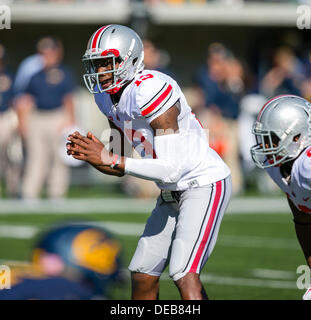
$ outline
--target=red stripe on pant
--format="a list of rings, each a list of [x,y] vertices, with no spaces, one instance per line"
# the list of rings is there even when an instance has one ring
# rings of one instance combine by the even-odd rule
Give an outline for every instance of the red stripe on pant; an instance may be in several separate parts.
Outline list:
[[[215,197],[211,211],[211,213],[202,239],[195,257],[189,272],[196,272],[197,268],[202,256],[203,253],[204,255],[204,249],[209,238],[214,221],[219,208],[218,209],[222,192],[222,181],[218,181],[217,183],[216,181],[216,192]]]

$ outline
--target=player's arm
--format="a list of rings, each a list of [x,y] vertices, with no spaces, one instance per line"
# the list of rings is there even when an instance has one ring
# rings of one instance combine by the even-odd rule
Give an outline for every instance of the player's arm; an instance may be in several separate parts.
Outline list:
[[[296,234],[300,244],[307,262],[310,268],[311,268],[311,214],[308,214],[301,211],[296,208],[296,207],[290,199],[288,199],[288,202],[294,217],[295,228]]]
[[[103,173],[118,176],[122,176],[126,173],[145,179],[150,180],[166,182],[173,182],[177,181],[180,175],[180,171],[176,159],[181,159],[177,153],[174,158],[169,156],[170,151],[175,150],[182,150],[182,146],[178,147],[178,143],[183,143],[179,139],[179,134],[174,132],[179,129],[177,119],[179,112],[178,106],[173,106],[150,123],[151,126],[157,136],[155,138],[155,147],[158,159],[136,159],[128,158],[123,155],[119,155],[106,150],[104,144],[96,138],[93,134],[89,132],[86,138],[76,131],[68,137],[67,151],[68,155],[72,155],[76,159],[83,160],[89,163]]]
[[[139,159],[127,158],[125,164],[125,173],[136,177],[148,180],[157,181],[163,183],[174,183],[178,181],[182,173],[183,159],[186,158],[184,150],[187,145],[187,141],[185,141],[185,135],[179,133],[178,121],[179,109],[177,104],[175,104],[161,115],[157,117],[149,123],[154,132],[154,148],[157,158],[155,159]]]
[[[176,104],[169,109],[161,115],[153,120],[150,124],[154,132],[154,136],[158,136],[170,134],[174,134],[178,133],[178,121],[177,119],[179,114],[179,110]]]

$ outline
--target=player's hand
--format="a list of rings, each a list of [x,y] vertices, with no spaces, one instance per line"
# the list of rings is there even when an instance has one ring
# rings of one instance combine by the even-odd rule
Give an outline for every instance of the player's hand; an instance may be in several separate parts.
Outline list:
[[[112,156],[105,148],[104,144],[98,139],[90,132],[88,132],[86,137],[82,135],[77,131],[68,136],[67,140],[70,142],[66,144],[67,150],[67,154],[71,156],[76,159],[85,161],[95,166],[106,165],[110,165],[112,162]]]

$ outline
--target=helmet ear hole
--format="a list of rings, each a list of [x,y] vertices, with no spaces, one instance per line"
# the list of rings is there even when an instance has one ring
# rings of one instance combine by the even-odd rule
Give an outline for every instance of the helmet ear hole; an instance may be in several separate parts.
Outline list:
[[[132,62],[134,66],[136,62],[137,62],[138,58],[133,59],[133,62]]]
[[[297,135],[293,137],[293,141],[296,142],[298,141],[301,135],[302,134],[297,134]]]

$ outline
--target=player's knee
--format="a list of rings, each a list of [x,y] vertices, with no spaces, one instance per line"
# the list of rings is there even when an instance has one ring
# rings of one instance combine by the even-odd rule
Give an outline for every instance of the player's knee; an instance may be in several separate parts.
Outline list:
[[[150,255],[150,249],[148,250],[149,246],[147,237],[142,237],[139,241],[134,255],[128,268],[131,272],[135,272],[145,274],[149,274],[155,276],[160,276],[166,264],[166,258],[161,257],[155,254]]]
[[[138,272],[131,272],[131,276],[132,280],[138,283],[151,282],[157,282],[159,278],[160,277],[154,276],[152,276],[144,273]]]
[[[147,245],[147,240],[144,238],[140,238],[136,250],[132,259],[129,266],[129,270],[132,272],[144,272],[146,271],[144,266],[145,264],[145,256]]]
[[[185,275],[176,281],[175,282],[178,288],[186,287],[201,288],[201,284],[200,275],[196,273],[192,272],[187,272]]]
[[[155,287],[158,286],[159,281],[159,277],[155,276],[152,276],[144,273],[136,272],[132,272],[131,275],[132,283],[134,288],[140,287],[138,288],[144,288],[144,290],[150,290]]]
[[[208,300],[208,297],[202,284],[200,280],[200,275],[196,273],[190,272],[192,273],[188,273],[177,281],[175,283],[178,288],[180,293],[183,300]]]

